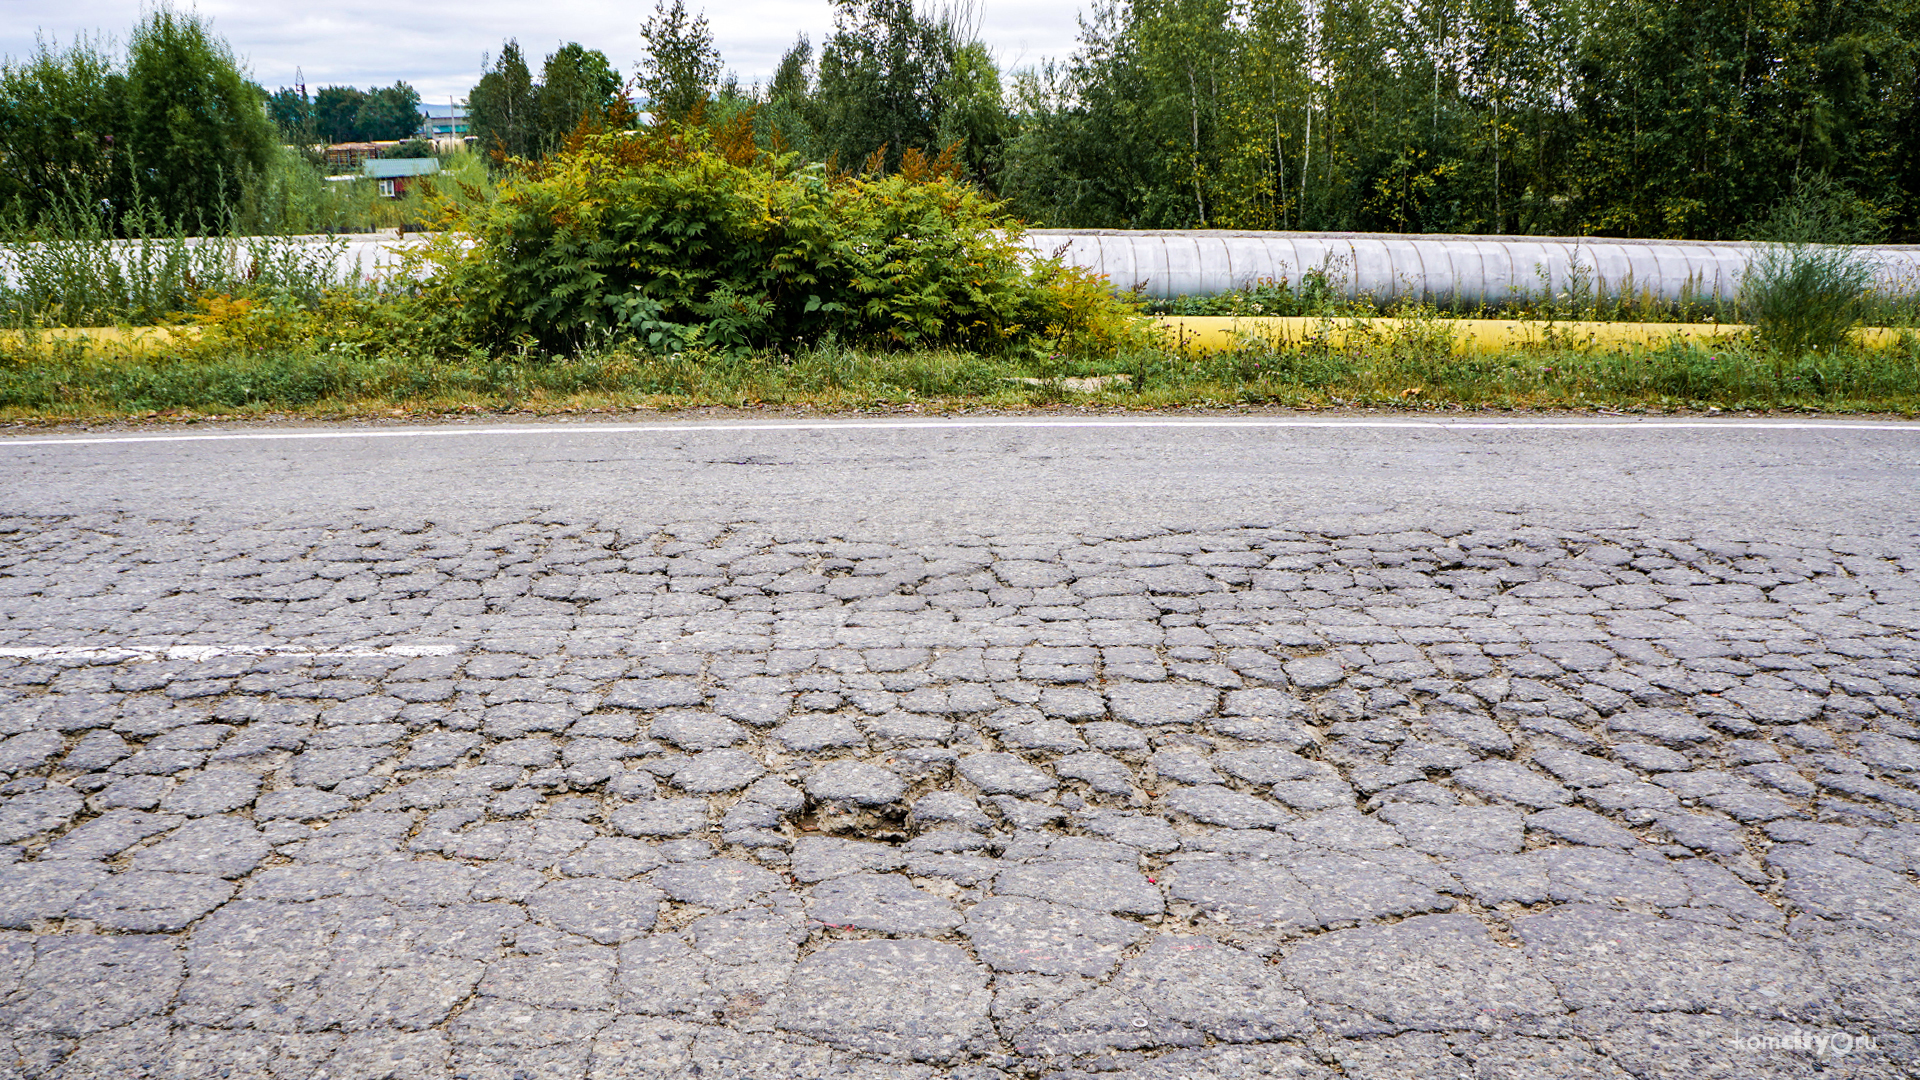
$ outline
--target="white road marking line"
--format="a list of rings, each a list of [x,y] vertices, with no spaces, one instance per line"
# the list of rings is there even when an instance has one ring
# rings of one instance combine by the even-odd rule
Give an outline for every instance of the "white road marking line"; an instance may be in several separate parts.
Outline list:
[[[0,437],[0,447],[74,446],[155,443],[276,441],[633,434],[681,434],[693,432],[764,432],[881,430],[1198,428],[1203,429],[1401,429],[1426,432],[1528,431],[1789,430],[1920,433],[1920,423],[1861,423],[1805,421],[1672,421],[1650,420],[1606,421],[1460,421],[1250,418],[1244,419],[974,419],[887,421],[854,421],[557,425],[546,426],[467,428],[452,426],[390,430],[326,430],[262,431],[185,434],[27,438]]]
[[[382,647],[323,649],[275,645],[214,645],[134,646],[95,648],[72,647],[0,647],[0,658],[35,660],[105,660],[115,662],[138,659],[197,661],[226,656],[281,656],[306,659],[360,658],[381,656],[404,657],[447,656],[459,653],[463,646],[448,644],[402,644]]]

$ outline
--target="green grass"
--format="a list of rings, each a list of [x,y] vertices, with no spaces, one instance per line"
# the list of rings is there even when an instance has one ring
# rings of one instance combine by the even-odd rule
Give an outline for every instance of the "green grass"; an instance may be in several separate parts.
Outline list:
[[[1348,299],[1343,275],[1311,271],[1297,284],[1267,279],[1227,293],[1147,302],[1145,310],[1158,315],[1236,316],[1302,316],[1336,318],[1409,317],[1423,318],[1658,323],[1738,323],[1777,321],[1788,311],[1803,319],[1815,311],[1848,324],[1898,328],[1920,327],[1920,282],[1906,281],[1885,289],[1872,288],[1871,267],[1850,248],[1807,245],[1761,247],[1752,268],[1764,285],[1727,298],[1702,292],[1664,301],[1629,286],[1617,291],[1600,290],[1579,278],[1556,294],[1542,286],[1529,294],[1517,293],[1503,304],[1435,305],[1402,298],[1381,303],[1369,297]]]
[[[1809,354],[1794,362],[1747,344],[1714,350],[1681,343],[1611,352],[1544,350],[1461,357],[1426,339],[1411,335],[1350,350],[1250,348],[1230,353],[1190,356],[1162,348],[1106,357],[1015,359],[941,351],[879,352],[828,345],[792,355],[677,354],[661,358],[618,343],[573,357],[490,355],[438,358],[349,344],[249,348],[216,340],[183,356],[116,356],[64,347],[0,354],[0,416],[16,420],[80,420],[151,414],[244,416],[288,413],[318,417],[373,414],[654,409],[762,405],[850,410],[911,406],[930,410],[1078,405],[1131,408],[1259,406],[1435,409],[1804,410],[1920,415],[1920,342],[1909,335],[1895,350]],[[1089,394],[1069,392],[1062,377],[1125,373],[1132,382]]]

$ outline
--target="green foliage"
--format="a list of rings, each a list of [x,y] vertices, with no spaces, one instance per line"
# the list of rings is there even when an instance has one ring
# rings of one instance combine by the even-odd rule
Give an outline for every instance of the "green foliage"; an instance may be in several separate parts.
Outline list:
[[[1018,228],[1001,207],[952,175],[951,161],[932,163],[910,150],[899,173],[849,178],[756,151],[745,116],[718,133],[687,125],[660,125],[636,134],[596,134],[501,188],[497,202],[474,208],[462,225],[477,243],[469,254],[447,249],[428,287],[476,336],[493,341],[534,340],[551,349],[571,350],[610,336],[632,335],[652,348],[786,349],[824,338],[907,347],[949,346],[993,352],[1022,347],[1078,348],[1110,346],[1136,332],[1130,310],[1100,282],[1048,262],[1029,269],[1017,244]]]
[[[366,93],[353,87],[328,86],[322,88],[316,93],[312,106],[313,121],[320,139],[328,143],[358,141],[358,117],[367,97]]]
[[[1363,406],[1411,409],[1572,407],[1657,412],[1710,407],[1920,413],[1920,340],[1910,336],[1887,352],[1851,350],[1782,361],[1740,343],[1715,348],[1680,342],[1616,351],[1547,348],[1458,357],[1431,327],[1349,338],[1342,348],[1318,340],[1279,350],[1265,345],[1198,355],[1147,343],[1104,356],[987,355],[938,349],[875,351],[827,340],[783,352],[737,353],[698,345],[665,354],[619,339],[557,357],[530,345],[497,351],[446,348],[424,298],[331,295],[310,306],[209,298],[198,321],[205,335],[163,354],[135,356],[26,338],[0,339],[0,417],[62,418],[180,410],[209,412],[391,413],[395,408],[466,413],[490,408],[572,412],[710,405],[784,404],[849,408],[1053,406],[1068,399],[1064,376],[1127,375],[1078,400],[1109,406],[1187,407],[1255,404]]]
[[[319,137],[313,102],[304,94],[304,89],[282,87],[269,96],[267,102],[268,115],[283,141],[299,145],[308,145],[318,141]]]
[[[933,157],[953,148],[964,176],[991,190],[998,185],[1003,146],[1010,124],[998,66],[979,39],[971,5],[949,7],[935,14],[921,14],[910,0],[836,0],[835,32],[822,47],[817,75],[808,95],[803,70],[809,55],[804,42],[784,60],[768,102],[784,104],[803,118],[813,156],[846,168],[898,168],[909,150]]]
[[[794,152],[811,161],[824,161],[827,151],[818,126],[821,121],[814,94],[813,48],[806,36],[802,34],[784,54],[753,115],[753,123],[756,144],[772,152]]]
[[[397,81],[393,86],[374,90],[369,93],[357,116],[357,138],[366,141],[408,140],[419,130],[421,123],[421,98],[413,88],[403,81]]]
[[[125,77],[116,57],[104,46],[82,37],[63,50],[42,40],[26,60],[0,62],[0,213],[32,221],[71,197],[123,198],[131,178],[126,155]]]
[[[423,159],[435,156],[435,150],[433,144],[423,138],[416,137],[384,150],[381,155],[383,159]]]
[[[313,129],[319,138],[330,143],[403,140],[413,136],[420,126],[420,96],[409,84],[399,80],[391,87],[362,91],[354,87],[328,86],[318,91],[309,109]],[[289,122],[302,120],[302,102],[297,92],[281,89],[270,102],[269,111],[283,131],[290,131]]]
[[[679,122],[692,118],[716,87],[720,69],[720,57],[714,45],[713,36],[704,15],[689,17],[683,0],[660,0],[653,15],[640,28],[645,54],[639,66],[639,87],[647,99],[648,108],[655,121]]]
[[[621,79],[604,54],[597,50],[588,50],[576,43],[568,43],[546,58],[537,95],[540,127],[538,141],[541,155],[558,149],[583,120],[591,121],[602,116],[613,106],[621,88]]]
[[[620,78],[603,53],[570,42],[545,58],[541,82],[534,81],[517,40],[510,40],[469,95],[469,125],[479,147],[500,165],[515,159],[537,159],[558,149],[583,121],[593,123],[618,103],[621,86]]]
[[[1796,176],[1817,171],[1897,212],[1907,230],[1915,228],[1916,130],[1915,64],[1920,55],[1920,7],[1909,0],[1853,0],[1832,4],[1719,0],[1687,5],[1626,0],[1606,7],[1582,38],[1577,70],[1579,108],[1570,134],[1576,172],[1590,179],[1571,192],[1589,218],[1605,229],[1652,236],[1730,236],[1790,191]]]
[[[1611,408],[1638,412],[1720,408],[1914,411],[1920,407],[1920,341],[1910,337],[1893,349],[1877,352],[1852,349],[1786,360],[1746,344],[1712,346],[1674,339],[1654,346],[1612,350],[1555,348],[1521,349],[1494,354],[1456,355],[1433,326],[1415,325],[1403,331],[1352,337],[1340,348],[1319,340],[1285,348],[1253,343],[1239,350],[1194,356],[1160,350],[1130,356],[1137,399],[1144,403],[1295,403],[1350,406],[1509,408]]]
[[[1847,0],[1819,5],[1787,0],[1707,0],[1683,5],[1651,0],[1406,0],[1104,0],[1084,19],[1080,48],[1062,64],[1044,64],[1020,77],[1001,190],[1035,223],[1074,227],[1215,227],[1727,238],[1740,234],[1792,189],[1797,175],[1824,174],[1896,235],[1920,236],[1920,0]]]
[[[124,58],[84,38],[61,50],[44,43],[25,62],[0,64],[0,213],[27,224],[72,204],[85,203],[106,221],[119,222],[137,207],[139,215],[155,214],[192,232],[220,228],[221,210],[239,201],[244,185],[268,166],[277,142],[256,87],[246,79],[229,47],[198,17],[163,6],[150,11],[134,29]]]
[[[300,148],[279,145],[272,150],[266,169],[249,177],[239,202],[231,210],[225,231],[245,235],[264,236],[335,231],[345,225],[338,192],[329,190],[340,186],[325,183],[317,167]],[[133,236],[143,231],[129,230]]]
[[[135,29],[129,43],[126,81],[126,135],[137,189],[162,219],[181,222],[196,232],[219,228],[221,209],[238,201],[246,178],[265,169],[277,143],[273,128],[228,45],[212,33],[201,16],[177,12],[165,6],[153,9]]]
[[[783,54],[768,88],[767,99],[769,103],[785,102],[800,105],[806,102],[812,93],[811,82],[812,46],[806,35],[802,34],[790,48]]]
[[[1884,237],[1886,209],[1859,197],[1822,172],[1794,176],[1790,192],[1776,204],[1766,218],[1757,222],[1749,231],[1749,239],[1770,243],[1856,245],[1877,243]]]
[[[1095,3],[1089,16],[1082,21],[1082,47],[1063,65],[1049,63],[1022,76],[1015,86],[1019,132],[1007,143],[1003,188],[1014,208],[1030,221],[1056,227],[1146,228],[1186,222],[1195,204],[1190,194],[1181,195],[1181,158],[1191,172],[1191,149],[1181,154],[1187,131],[1156,132],[1146,120],[1150,105],[1167,94],[1154,92],[1139,60],[1128,9],[1113,3]],[[1170,213],[1163,208],[1170,200],[1180,207]]]
[[[1874,266],[1851,245],[1873,238],[1879,227],[1871,211],[1822,176],[1805,178],[1754,231],[1759,244],[1742,277],[1740,302],[1743,314],[1750,320],[1760,341],[1784,357],[1797,358],[1811,352],[1832,353],[1845,345],[1848,332],[1862,321],[1874,282]]]
[[[68,203],[43,214],[32,242],[0,243],[0,326],[91,326],[179,322],[208,295],[272,298],[289,303],[315,303],[324,290],[341,285],[335,265],[339,251],[336,242],[235,232],[211,237],[190,236],[178,222],[165,219],[156,207],[137,206],[121,221],[107,222],[84,203]]]
[[[1805,243],[1772,243],[1760,245],[1748,265],[1742,280],[1741,307],[1761,340],[1785,356],[1797,357],[1812,351],[1830,352],[1844,345],[1848,331],[1861,322],[1867,291],[1873,283],[1873,267],[1858,253],[1846,247]]]
[[[907,149],[933,150],[941,104],[936,94],[951,65],[952,42],[940,25],[917,14],[912,0],[836,0],[836,31],[822,47],[816,104],[830,153],[844,167],[856,167],[877,151],[885,151],[885,167],[896,168]]]
[[[535,155],[539,141],[537,91],[517,40],[511,39],[504,43],[500,54],[469,94],[469,128],[479,147],[488,154],[502,158],[527,158]]]
[[[940,107],[928,152],[935,152],[956,146],[964,176],[989,189],[997,185],[1001,171],[1005,138],[1010,125],[998,68],[985,46],[975,40],[958,46],[934,95]]]
[[[1344,281],[1336,271],[1321,268],[1305,272],[1297,284],[1285,279],[1261,279],[1242,289],[1206,296],[1183,296],[1149,307],[1156,314],[1210,316],[1294,317],[1365,315],[1377,314],[1369,302],[1350,302],[1344,294]]]

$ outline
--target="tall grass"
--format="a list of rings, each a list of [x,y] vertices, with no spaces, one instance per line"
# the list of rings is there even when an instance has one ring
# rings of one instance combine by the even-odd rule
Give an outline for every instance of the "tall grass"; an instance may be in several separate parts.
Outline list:
[[[1296,279],[1268,277],[1220,294],[1182,296],[1144,303],[1150,314],[1210,316],[1298,316],[1335,318],[1434,317],[1554,322],[1565,321],[1666,323],[1765,324],[1766,333],[1789,351],[1831,347],[1849,326],[1920,327],[1920,279],[1879,281],[1875,264],[1856,246],[1870,239],[1846,234],[1838,240],[1833,223],[1791,205],[1776,213],[1759,239],[1739,290],[1723,295],[1696,278],[1684,283],[1677,297],[1662,299],[1632,279],[1604,282],[1576,250],[1564,278],[1555,283],[1545,266],[1537,268],[1535,288],[1516,287],[1501,300],[1467,302],[1452,298],[1349,296],[1349,277],[1340,259],[1305,271]],[[1852,319],[1837,331],[1815,320]]]
[[[1920,404],[1920,337],[1908,333],[1890,350],[1850,348],[1788,357],[1750,341],[1709,345],[1675,338],[1649,346],[1603,349],[1545,346],[1488,354],[1455,354],[1442,319],[1430,324],[1333,347],[1321,342],[1277,349],[1253,343],[1237,351],[1201,356],[1145,355],[1134,382],[1150,393],[1157,388],[1171,397],[1203,398],[1219,393],[1219,400],[1481,407],[1803,409],[1912,413]]]
[[[534,353],[434,357],[337,342],[257,351],[218,345],[185,355],[115,356],[60,343],[8,359],[0,348],[0,414],[59,416],[177,410],[224,412],[266,409],[311,410],[357,406],[455,407],[472,403],[507,409],[579,398],[737,405],[756,401],[850,405],[989,398],[1019,386],[1009,380],[1028,371],[1021,365],[948,350],[877,354],[828,344],[789,356],[690,351],[660,357],[618,346],[561,358]]]
[[[1434,300],[1402,295],[1384,300],[1367,295],[1348,297],[1344,280],[1322,269],[1309,270],[1297,283],[1284,278],[1255,280],[1244,288],[1207,296],[1182,296],[1147,304],[1150,313],[1163,315],[1284,316],[1363,318],[1406,315],[1410,312],[1430,312],[1443,317],[1539,321],[1582,320],[1616,322],[1687,323],[1734,322],[1740,319],[1738,297],[1721,297],[1706,289],[1683,289],[1678,299],[1661,299],[1629,279],[1610,288],[1594,280],[1590,269],[1577,265],[1559,290],[1552,289],[1543,268],[1539,289],[1518,290],[1499,302],[1468,302],[1446,297]]]
[[[438,223],[444,203],[461,204],[491,198],[492,187],[483,160],[463,150],[443,158],[443,173],[413,187],[400,199],[382,198],[372,180],[330,182],[296,149],[284,146],[264,172],[247,177],[239,202],[225,208],[210,235],[192,235],[182,222],[168,222],[136,194],[132,206],[116,211],[83,192],[70,192],[37,219],[0,219],[0,326],[18,328],[49,326],[150,325],[182,321],[204,297],[222,295],[310,305],[326,290],[354,286],[359,271],[342,260],[345,243],[330,236],[400,227],[425,228]]]
[[[1772,243],[1760,245],[1742,280],[1741,306],[1761,342],[1785,356],[1798,357],[1811,352],[1833,352],[1845,344],[1848,331],[1862,322],[1874,277],[1873,265],[1855,249],[1847,246],[1805,243]]]
[[[1754,229],[1756,249],[1743,278],[1740,299],[1743,314],[1754,326],[1758,341],[1778,357],[1797,359],[1811,353],[1834,354],[1844,347],[1848,331],[1871,318],[1880,325],[1911,326],[1920,303],[1920,281],[1876,283],[1877,267],[1863,246],[1884,235],[1884,215],[1820,173],[1795,177],[1793,188]]]
[[[179,320],[203,296],[219,294],[273,297],[299,302],[315,300],[324,290],[345,284],[353,271],[343,265],[344,241],[283,235],[247,235],[236,230],[217,236],[189,236],[181,225],[164,222],[149,207],[138,206],[116,223],[88,207],[68,202],[39,220],[31,230],[15,225],[0,243],[0,325],[17,328],[47,326],[149,325]]]

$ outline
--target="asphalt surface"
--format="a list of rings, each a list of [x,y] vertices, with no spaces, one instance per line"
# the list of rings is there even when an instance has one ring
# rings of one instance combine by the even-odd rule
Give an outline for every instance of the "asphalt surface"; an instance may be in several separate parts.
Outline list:
[[[1527,514],[1562,526],[1662,521],[1699,529],[1799,528],[1869,536],[1920,532],[1920,500],[1901,497],[1920,488],[1920,425],[1891,423],[1493,421],[1444,424],[1401,419],[1080,420],[1041,420],[543,425],[108,435],[5,440],[10,508],[35,512],[68,510],[279,515],[309,511],[430,512],[429,517],[485,520],[540,511],[619,526],[739,519],[845,527],[915,536],[949,525],[987,534],[1033,530],[1274,523],[1284,519],[1388,526],[1473,521],[1484,515]]]
[[[1920,425],[1261,420],[730,424],[180,432],[0,439],[0,1077],[1146,1077],[1915,1077],[1920,1066]]]

